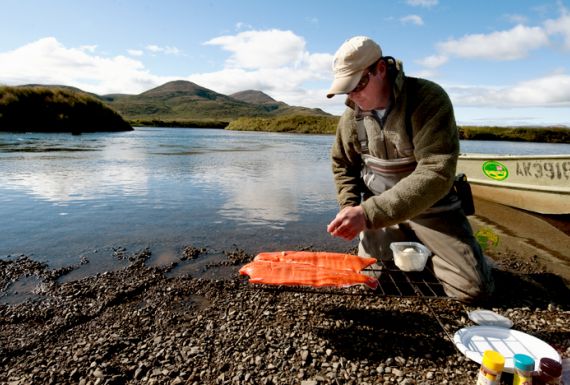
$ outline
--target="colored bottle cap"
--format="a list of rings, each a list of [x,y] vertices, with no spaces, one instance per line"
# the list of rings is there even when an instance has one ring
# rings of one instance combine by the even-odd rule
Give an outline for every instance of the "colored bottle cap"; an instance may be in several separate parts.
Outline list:
[[[533,358],[527,355],[523,354],[515,354],[513,358],[514,362],[514,367],[524,371],[530,371],[534,370],[535,362]]]
[[[562,371],[562,367],[561,363],[553,359],[547,358],[543,358],[540,360],[540,364],[539,366],[541,371],[550,376],[556,378],[561,376]]]
[[[495,372],[500,372],[504,369],[505,360],[504,356],[498,352],[490,350],[486,350],[483,354],[482,364],[489,369]]]

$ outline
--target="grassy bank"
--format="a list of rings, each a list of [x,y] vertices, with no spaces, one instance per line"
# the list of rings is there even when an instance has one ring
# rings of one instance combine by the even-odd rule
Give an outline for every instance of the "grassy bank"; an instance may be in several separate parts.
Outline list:
[[[177,127],[200,128],[215,128],[222,129],[227,127],[229,123],[228,121],[218,120],[199,119],[189,120],[171,120],[149,119],[136,119],[134,120],[129,120],[129,122],[132,126],[143,127]]]
[[[538,142],[553,143],[570,143],[570,128],[560,127],[507,127],[485,126],[460,126],[460,139],[467,140],[494,140],[498,141],[502,140],[511,141]]]
[[[334,134],[339,120],[338,116],[327,117],[317,116],[282,116],[284,117],[261,118],[239,118],[229,123],[226,129],[232,130],[249,131],[282,132],[322,134]],[[564,127],[508,127],[486,126],[459,126],[460,139],[465,140],[515,141],[555,143],[570,143],[570,128]]]
[[[332,134],[335,132],[339,117],[311,116],[305,116],[293,115],[291,116],[283,116],[271,118],[239,118],[231,122],[226,129],[230,130],[249,131],[280,132],[309,133],[312,134]]]
[[[92,95],[70,88],[35,86],[9,87],[4,86],[0,88],[0,131],[66,132],[125,131],[133,130],[131,126],[116,112]]]

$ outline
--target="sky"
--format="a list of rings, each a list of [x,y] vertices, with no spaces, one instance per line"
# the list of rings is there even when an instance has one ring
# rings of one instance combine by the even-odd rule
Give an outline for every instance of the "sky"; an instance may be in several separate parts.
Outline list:
[[[457,122],[462,125],[570,125],[570,0],[478,0],[361,0],[357,2],[330,0],[279,1],[261,0],[155,0],[0,0],[0,85],[42,84],[68,85],[101,95],[114,93],[137,94],[173,80],[186,80],[226,95],[245,90],[260,90],[275,99],[291,105],[319,108],[338,116],[344,109],[344,97],[325,98],[332,79],[332,60],[337,49],[348,38],[358,35],[369,36],[379,43],[384,54],[403,60],[405,75],[426,78],[439,83],[448,93],[454,105]]]

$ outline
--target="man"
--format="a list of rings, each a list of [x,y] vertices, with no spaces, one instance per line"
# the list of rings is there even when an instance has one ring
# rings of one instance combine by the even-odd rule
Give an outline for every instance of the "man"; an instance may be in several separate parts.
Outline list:
[[[389,244],[396,241],[420,241],[433,252],[432,263],[435,274],[442,283],[448,296],[469,302],[488,296],[494,289],[489,267],[474,236],[459,199],[452,189],[459,152],[458,132],[451,103],[445,91],[438,85],[427,80],[405,76],[400,62],[390,57],[383,57],[380,46],[368,37],[356,36],[346,41],[336,52],[333,63],[334,80],[326,97],[347,93],[347,107],[339,122],[332,151],[332,162],[338,200],[341,210],[326,229],[333,235],[350,241],[360,234],[359,255],[383,259],[393,258]]]

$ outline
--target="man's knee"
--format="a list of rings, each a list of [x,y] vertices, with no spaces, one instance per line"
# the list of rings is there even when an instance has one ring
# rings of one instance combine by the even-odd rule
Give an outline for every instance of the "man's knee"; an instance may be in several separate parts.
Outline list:
[[[445,292],[447,296],[454,298],[462,302],[469,303],[484,301],[490,298],[494,291],[494,282],[491,275],[480,272],[477,277],[472,277],[472,280],[465,276],[459,276],[454,279],[450,279],[445,277],[440,278]]]

